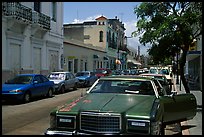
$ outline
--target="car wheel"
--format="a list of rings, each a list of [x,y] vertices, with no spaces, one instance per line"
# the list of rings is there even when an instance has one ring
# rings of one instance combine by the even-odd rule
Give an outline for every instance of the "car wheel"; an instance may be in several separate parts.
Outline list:
[[[53,90],[51,88],[48,90],[47,97],[52,97],[53,95]]]
[[[31,96],[30,96],[29,92],[26,92],[24,96],[24,100],[23,98],[24,103],[26,103],[30,102],[30,100]]]
[[[62,86],[60,91],[62,92],[60,93],[65,93],[65,88],[66,87]]]

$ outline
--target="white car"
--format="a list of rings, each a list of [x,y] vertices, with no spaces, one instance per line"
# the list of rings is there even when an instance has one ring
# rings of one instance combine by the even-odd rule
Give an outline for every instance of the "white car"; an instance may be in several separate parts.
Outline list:
[[[51,72],[48,76],[48,78],[49,80],[54,82],[55,86],[55,92],[59,93],[63,93],[66,91],[64,90],[69,90],[70,88],[74,88],[72,89],[76,90],[78,85],[79,81],[75,76],[73,73],[69,72]]]

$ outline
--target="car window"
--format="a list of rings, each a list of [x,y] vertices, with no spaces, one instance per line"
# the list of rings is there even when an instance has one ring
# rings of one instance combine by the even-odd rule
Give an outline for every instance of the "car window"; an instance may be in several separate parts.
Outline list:
[[[68,74],[71,80],[72,79],[76,77],[72,74],[72,73],[68,73]]]
[[[46,82],[50,80],[46,77],[44,76],[43,76],[41,76],[43,82]]]
[[[150,81],[144,81],[136,80],[132,81],[126,80],[99,80],[99,82],[94,86],[90,92],[91,93],[118,93],[127,94],[131,93],[135,94],[150,95],[155,95],[154,90]]]
[[[6,84],[27,84],[31,82],[32,80],[32,76],[18,76],[14,77],[14,78],[7,81]]]
[[[59,80],[64,80],[65,78],[65,74],[63,73],[53,73],[49,75],[48,78],[52,80],[56,80],[54,79]]]
[[[34,81],[38,81],[38,83],[42,83],[43,81],[40,76],[35,76],[34,79]]]

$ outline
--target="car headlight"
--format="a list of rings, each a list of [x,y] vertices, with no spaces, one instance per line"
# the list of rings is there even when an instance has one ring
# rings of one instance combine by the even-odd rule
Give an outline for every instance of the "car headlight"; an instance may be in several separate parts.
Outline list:
[[[19,93],[17,92],[22,92],[24,91],[20,90],[16,89],[18,90],[12,90],[8,92],[12,92],[13,93],[14,92]]]
[[[57,127],[59,128],[74,129],[76,128],[76,116],[72,116],[62,115],[57,115]]]
[[[142,120],[128,119],[127,122],[127,128],[128,132],[134,132],[138,133],[147,134],[149,133],[150,121],[148,120]]]

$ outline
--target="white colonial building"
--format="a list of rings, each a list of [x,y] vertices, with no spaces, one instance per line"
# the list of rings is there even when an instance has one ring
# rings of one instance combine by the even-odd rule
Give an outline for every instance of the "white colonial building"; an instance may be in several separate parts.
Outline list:
[[[2,2],[2,82],[3,82],[17,74],[24,73],[40,73],[46,75],[51,71],[57,71],[62,70],[63,66],[62,62],[63,60],[63,2]]]

